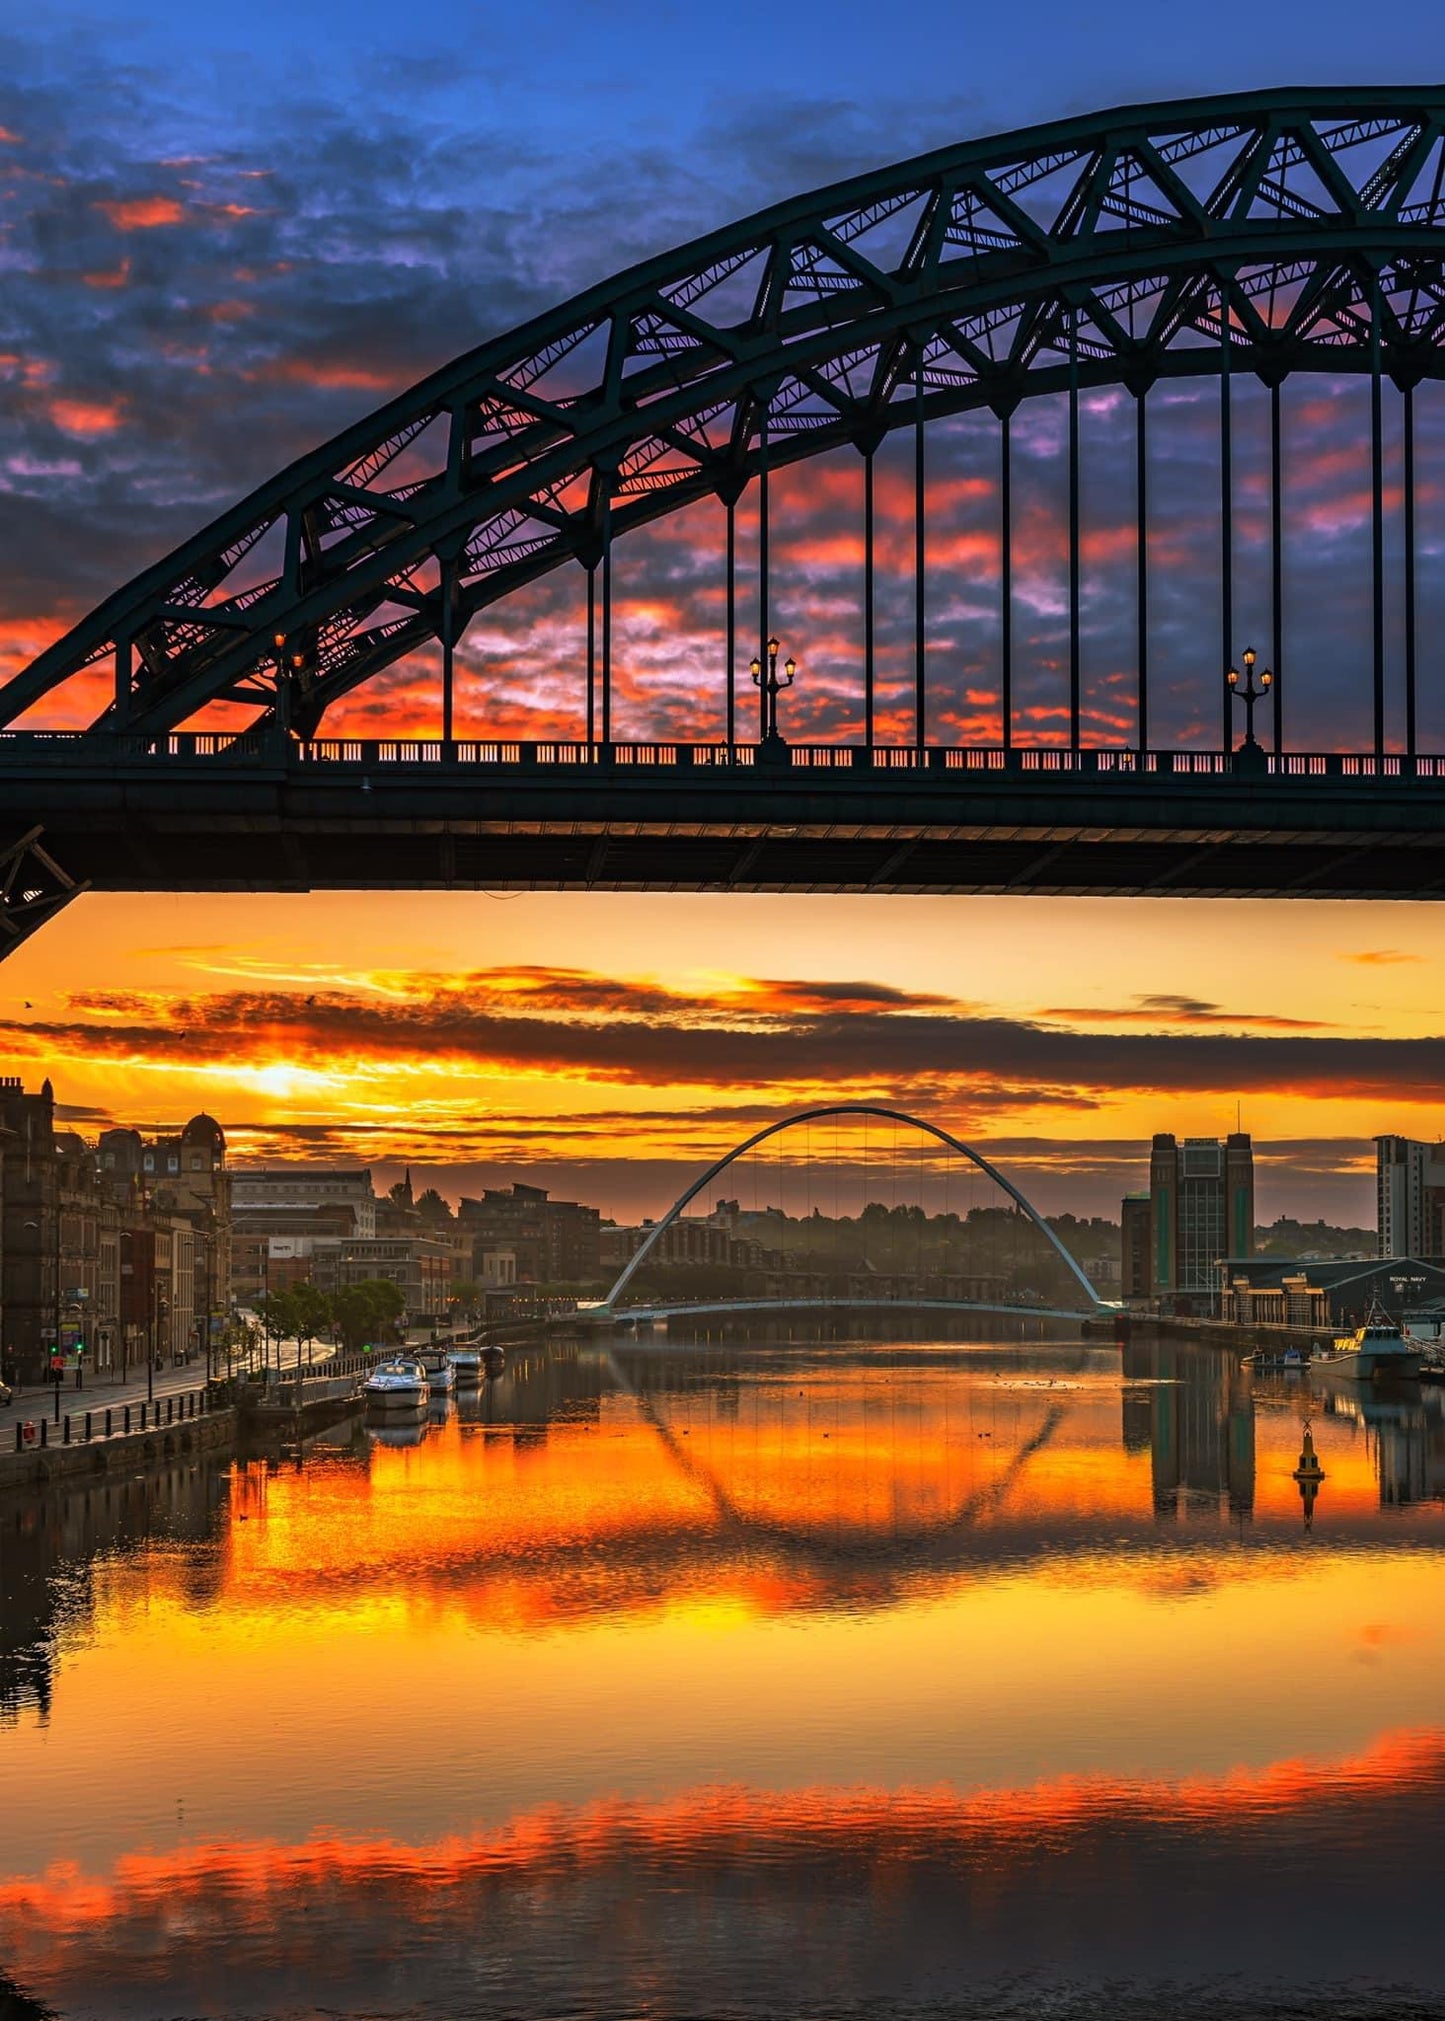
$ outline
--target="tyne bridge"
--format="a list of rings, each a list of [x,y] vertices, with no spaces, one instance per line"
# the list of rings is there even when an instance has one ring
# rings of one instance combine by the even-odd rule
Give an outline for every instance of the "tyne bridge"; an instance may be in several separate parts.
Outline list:
[[[571,888],[1430,897],[1445,891],[1445,342],[1445,87],[1288,90],[1116,110],[960,144],[802,196],[634,268],[461,357],[281,472],[104,602],[0,688],[0,944],[12,947],[80,889]],[[655,586],[686,575],[686,622]],[[1331,504],[1317,494],[1326,465],[1347,473]]]

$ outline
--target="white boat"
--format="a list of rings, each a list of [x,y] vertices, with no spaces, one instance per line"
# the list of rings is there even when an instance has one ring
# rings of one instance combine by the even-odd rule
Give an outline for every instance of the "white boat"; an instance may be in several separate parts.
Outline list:
[[[1314,1354],[1310,1363],[1311,1373],[1341,1376],[1360,1381],[1372,1381],[1382,1378],[1406,1378],[1418,1375],[1424,1358],[1420,1346],[1376,1305],[1352,1335],[1336,1338],[1332,1350]]]
[[[447,1394],[456,1387],[456,1372],[451,1362],[447,1349],[443,1346],[432,1345],[418,1350],[416,1358],[424,1370],[429,1390],[432,1395]]]
[[[425,1405],[429,1394],[427,1372],[418,1360],[409,1355],[396,1355],[379,1364],[368,1376],[363,1386],[363,1395],[367,1405],[374,1408],[417,1409]]]
[[[387,1421],[367,1424],[366,1435],[372,1444],[394,1448],[421,1446],[427,1435],[429,1427],[425,1416],[420,1410],[404,1414],[398,1411],[391,1414]]]
[[[474,1345],[464,1345],[451,1348],[448,1356],[459,1384],[478,1384],[482,1377],[482,1350]]]

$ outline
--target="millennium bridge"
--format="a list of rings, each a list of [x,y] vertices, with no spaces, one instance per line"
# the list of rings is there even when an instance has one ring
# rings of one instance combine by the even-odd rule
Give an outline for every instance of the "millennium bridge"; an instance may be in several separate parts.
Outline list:
[[[1022,1191],[984,1154],[932,1121],[889,1106],[845,1101],[789,1113],[766,1123],[708,1165],[647,1231],[602,1300],[583,1311],[583,1322],[602,1327],[638,1327],[661,1322],[843,1312],[855,1324],[877,1314],[1017,1316],[1076,1324],[1085,1317],[1117,1308],[1102,1299],[1079,1262]],[[879,1271],[860,1246],[845,1277],[825,1268],[808,1291],[765,1295],[730,1290],[706,1297],[639,1291],[634,1282],[669,1257],[669,1233],[683,1223],[688,1209],[728,1175],[734,1184],[770,1142],[780,1155],[777,1167],[762,1166],[769,1191],[783,1195],[784,1170],[821,1216],[831,1168],[845,1165],[865,1211],[886,1186],[896,1200],[900,1176],[919,1220],[919,1266],[902,1278]],[[1051,1297],[1033,1288],[1010,1296],[1000,1289],[949,1295],[944,1282],[930,1288],[922,1257],[928,1183],[948,1214],[950,1182],[961,1201],[953,1160],[966,1181],[982,1179],[990,1205],[995,1197],[1040,1239],[1039,1256],[1055,1288]],[[852,1243],[862,1243],[866,1213],[855,1223],[838,1221],[838,1175],[833,1173],[834,1226]],[[781,1160],[784,1137],[792,1140],[786,1169]],[[887,1130],[882,1148],[877,1147],[878,1124]]]
[[[1445,890],[1445,754],[1426,748],[1438,689],[1438,629],[1425,625],[1445,535],[1428,517],[1440,485],[1433,387],[1445,374],[1445,86],[1276,91],[1110,111],[957,145],[793,199],[630,270],[461,357],[281,472],[107,600],[0,688],[0,941],[12,947],[80,889],[567,888],[1434,897]],[[652,528],[703,511],[716,561],[716,632],[687,648],[688,701],[649,723],[623,661],[627,558]],[[1293,598],[1292,484],[1324,425],[1297,388],[1315,386],[1360,469],[1359,639],[1324,665],[1317,594]],[[785,596],[786,500],[842,455],[856,485],[857,557],[846,707],[836,642],[810,647]],[[520,636],[527,595],[575,583],[576,621],[521,729],[478,673],[473,624]],[[1209,454],[1192,481],[1217,525],[1206,564],[1161,547],[1159,431],[1183,392],[1208,401]],[[935,483],[951,430],[967,423],[988,461],[988,554],[961,612],[945,605],[942,553],[952,532]],[[1100,583],[1087,493],[1101,401],[1110,436],[1109,506],[1126,517],[1107,596],[1129,605],[1101,707],[1093,662]],[[1044,413],[1060,504],[1057,651],[1043,654],[1023,572]],[[435,678],[435,721],[392,709],[385,675],[406,667]],[[1212,613],[1181,648],[1160,614],[1186,574]]]

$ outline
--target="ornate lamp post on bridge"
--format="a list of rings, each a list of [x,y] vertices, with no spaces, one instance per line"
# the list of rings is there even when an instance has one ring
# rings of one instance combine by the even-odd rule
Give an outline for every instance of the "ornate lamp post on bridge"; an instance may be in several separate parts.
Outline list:
[[[750,664],[750,675],[760,694],[760,734],[761,756],[781,758],[787,750],[778,732],[778,695],[782,689],[791,687],[796,677],[797,662],[789,655],[780,674],[777,661],[782,646],[775,636],[767,641],[767,666],[755,655]]]
[[[1267,761],[1264,751],[1255,738],[1253,725],[1255,706],[1270,694],[1274,676],[1268,667],[1261,670],[1259,687],[1255,686],[1254,673],[1257,655],[1252,647],[1244,651],[1244,686],[1240,685],[1241,677],[1237,668],[1231,665],[1226,676],[1229,689],[1236,699],[1243,701],[1246,713],[1246,732],[1244,741],[1230,756],[1231,768],[1237,771],[1262,774],[1267,771]]]

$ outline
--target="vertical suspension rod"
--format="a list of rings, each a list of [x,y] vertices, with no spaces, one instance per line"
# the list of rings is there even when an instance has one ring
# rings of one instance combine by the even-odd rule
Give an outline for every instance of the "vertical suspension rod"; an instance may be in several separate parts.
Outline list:
[[[1069,625],[1070,747],[1079,749],[1081,712],[1080,701],[1081,654],[1080,593],[1080,467],[1079,444],[1078,313],[1076,307],[1071,315],[1069,398]]]
[[[1408,755],[1413,759],[1416,754],[1416,677],[1417,673],[1416,600],[1415,463],[1414,385],[1408,382],[1403,390],[1403,452],[1404,634],[1406,745]]]
[[[767,670],[770,608],[769,586],[770,566],[770,510],[768,448],[769,397],[763,401],[760,412],[759,433],[759,634],[758,657],[763,669]],[[764,682],[759,682],[760,724],[759,743],[765,739],[768,726],[767,690]]]
[[[454,676],[456,564],[444,559],[440,563],[440,589],[442,601],[442,737],[444,748],[452,745],[454,730]]]
[[[1141,759],[1148,748],[1148,659],[1149,651],[1148,580],[1147,391],[1141,387],[1136,396],[1136,642],[1137,673],[1136,740]]]
[[[1220,390],[1221,633],[1219,676],[1232,664],[1234,649],[1232,437],[1231,310],[1225,285],[1220,286],[1221,355]],[[1222,723],[1221,749],[1229,751],[1232,739],[1231,702],[1233,693],[1221,677]]]
[[[730,495],[725,502],[726,524],[726,617],[725,626],[726,648],[726,740],[730,760],[736,740],[736,499]]]
[[[875,737],[875,480],[874,462],[875,445],[870,441],[864,451],[864,727],[866,748],[873,749]]]
[[[1371,358],[1372,537],[1372,632],[1374,747],[1377,759],[1384,757],[1385,740],[1384,524],[1383,503],[1383,430],[1380,327],[1381,298],[1378,277],[1374,285],[1372,303]]]
[[[587,567],[587,658],[586,681],[586,736],[589,752],[595,743],[596,663],[596,561],[592,560]]]
[[[1284,628],[1283,572],[1283,516],[1281,384],[1277,379],[1271,388],[1271,566],[1272,644],[1271,665],[1274,677],[1272,700],[1274,747],[1277,758],[1283,753],[1282,676]]]
[[[1006,751],[1012,747],[1013,614],[1012,559],[1012,503],[1011,410],[1006,410],[1001,419],[1000,515],[1001,690],[1002,744]]]
[[[924,348],[920,343],[915,369],[915,743],[921,752],[926,740],[925,650],[926,614],[925,597],[926,521],[925,513]]]
[[[604,747],[611,746],[612,659],[612,499],[610,484],[604,500],[602,519],[602,557],[601,740]]]

